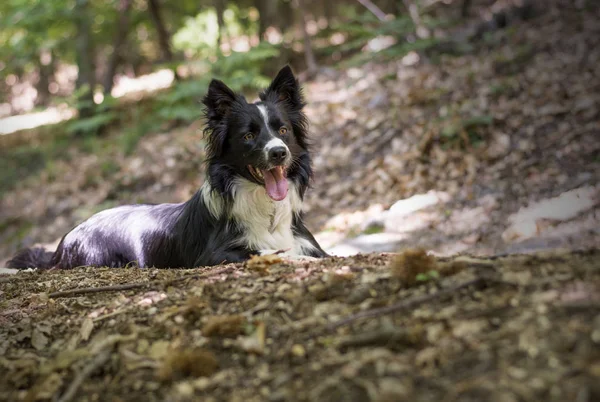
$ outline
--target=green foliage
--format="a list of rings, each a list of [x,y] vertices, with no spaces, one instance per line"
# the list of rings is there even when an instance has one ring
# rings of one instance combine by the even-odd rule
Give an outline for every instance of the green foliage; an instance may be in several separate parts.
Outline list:
[[[132,117],[132,124],[123,128],[122,132],[119,136],[119,146],[127,156],[132,154],[141,138],[148,133],[155,127],[157,120],[153,115],[144,115],[141,108],[137,107],[133,110]]]
[[[9,150],[0,150],[0,193],[13,187],[14,184],[31,174],[40,170],[44,166],[45,161],[39,149],[28,147],[17,147],[19,148]]]
[[[458,145],[466,148],[470,146],[478,146],[485,140],[482,132],[483,127],[491,126],[494,122],[493,117],[488,115],[480,115],[467,118],[463,118],[458,112],[454,112],[442,119],[439,123],[439,127],[440,139],[444,145],[449,146]]]
[[[183,51],[186,55],[194,57],[198,59],[217,56],[219,54],[218,47],[219,30],[215,8],[207,8],[193,17],[185,17],[184,24],[173,36],[173,45],[176,50]],[[222,29],[225,35],[231,37],[238,37],[244,35],[252,35],[258,31],[257,21],[252,19],[248,9],[242,8],[235,4],[230,4],[224,13],[224,19],[225,25]]]
[[[328,56],[334,53],[355,54],[337,65],[342,68],[346,68],[361,65],[371,60],[385,61],[402,57],[411,51],[419,51],[428,49],[438,44],[440,40],[433,38],[408,41],[405,39],[414,34],[415,27],[408,15],[401,15],[393,19],[385,21],[380,21],[369,12],[358,14],[350,8],[345,14],[346,20],[333,24],[331,28],[320,33],[320,38],[327,38],[333,33],[344,33],[345,41],[339,45],[324,47],[316,50],[319,55]],[[395,39],[397,43],[389,47],[376,52],[360,51],[373,39],[378,37],[390,37]],[[441,22],[431,19],[426,26],[433,26],[441,24]]]
[[[213,71],[215,75],[227,81],[227,85],[236,91],[244,91],[260,89],[269,85],[271,78],[262,74],[262,68],[267,64],[280,57],[280,47],[262,41],[258,46],[254,47],[247,52],[232,52],[232,54],[227,56],[220,56],[216,63],[213,64]]]
[[[201,117],[202,111],[200,100],[208,87],[208,77],[204,77],[196,80],[177,82],[169,91],[162,94],[157,98],[157,103],[155,107],[157,117],[162,121],[173,121],[189,123]]]
[[[196,57],[207,57],[216,55],[218,36],[218,26],[216,13],[214,9],[208,9],[198,14],[194,17],[190,17],[186,18],[184,26],[176,32],[173,38],[173,45],[175,49],[184,51],[189,55]]]
[[[383,233],[385,230],[384,226],[378,224],[374,224],[369,226],[363,231],[363,234],[367,235],[374,234]]]
[[[75,120],[70,123],[67,129],[68,133],[72,134],[77,133],[82,133],[83,135],[87,135],[96,134],[100,129],[104,127],[108,124],[114,122],[118,117],[115,112],[103,112],[95,114],[94,116],[88,118],[80,119]]]
[[[117,162],[112,159],[106,159],[100,164],[101,175],[106,178],[111,176],[116,173],[120,170],[120,166]]]
[[[118,115],[114,110],[118,104],[118,100],[110,96],[106,97],[103,102],[97,105],[92,102],[82,98],[89,89],[85,86],[75,91],[68,101],[73,107],[79,110],[84,107],[91,107],[93,111],[93,116],[86,118],[81,118],[70,121],[67,127],[68,134],[76,134],[84,136],[94,135],[108,125],[118,120]]]
[[[437,280],[441,277],[438,271],[434,270],[430,270],[430,271],[424,273],[420,273],[415,276],[416,281],[419,282],[426,282],[430,281]]]

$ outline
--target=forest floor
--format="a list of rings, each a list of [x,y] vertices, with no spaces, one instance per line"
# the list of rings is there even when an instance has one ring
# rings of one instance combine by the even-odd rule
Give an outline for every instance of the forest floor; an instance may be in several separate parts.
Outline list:
[[[583,402],[600,399],[600,275],[600,183],[600,8],[596,2],[550,1],[528,21],[511,21],[505,29],[492,30],[458,49],[448,46],[346,69],[324,69],[318,79],[305,84],[314,150],[315,179],[306,201],[308,225],[326,249],[341,256],[362,252],[368,254],[300,263],[265,261],[190,270],[78,269],[66,272],[23,273],[0,277],[0,371],[0,400],[192,400],[200,394],[204,400],[323,400],[500,401],[575,400]],[[21,167],[11,179],[0,171],[0,266],[22,245],[55,243],[70,228],[101,209],[132,202],[174,202],[187,200],[202,184],[204,171],[201,123],[142,137],[130,155],[124,153],[118,134],[84,146],[68,145],[56,158],[41,164],[36,152],[0,149],[0,158]],[[56,294],[62,290],[130,284],[121,289],[105,289],[96,293]],[[370,317],[357,317],[334,328],[335,324],[361,312],[372,312]],[[423,248],[440,257],[434,261],[413,249]]]
[[[2,307],[0,318],[0,400],[117,401],[282,401],[301,400],[324,401],[571,401],[590,402],[600,400],[600,252],[554,252],[486,258],[460,257],[436,258],[414,249],[398,255],[374,254],[291,263],[263,256],[247,263],[186,270],[80,268],[64,272],[24,273],[1,278]]]

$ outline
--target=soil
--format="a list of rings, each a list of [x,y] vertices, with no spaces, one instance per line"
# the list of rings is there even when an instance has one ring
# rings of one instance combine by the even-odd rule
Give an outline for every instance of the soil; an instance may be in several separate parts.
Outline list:
[[[58,272],[36,272],[0,277],[2,305],[0,332],[0,400],[16,400],[263,401],[311,400],[316,401],[599,401],[600,395],[600,251],[561,252],[482,258],[469,257],[433,258],[418,250],[409,250],[400,255],[376,254],[291,263],[274,256],[257,258],[249,263],[188,270],[95,269],[83,268]],[[115,285],[131,290],[110,290]]]

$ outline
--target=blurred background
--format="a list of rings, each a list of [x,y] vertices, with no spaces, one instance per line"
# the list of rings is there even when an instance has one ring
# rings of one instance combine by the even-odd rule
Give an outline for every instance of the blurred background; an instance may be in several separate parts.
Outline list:
[[[289,63],[301,79],[307,97],[316,175],[306,200],[307,223],[325,248],[338,255],[375,251],[395,251],[419,245],[439,254],[524,252],[556,247],[583,248],[599,245],[600,104],[600,6],[596,0],[288,0],[180,0],[4,0],[0,7],[0,265],[22,246],[56,243],[69,229],[95,212],[125,203],[185,202],[204,181],[201,99],[211,78],[217,77],[252,100],[282,66]]]

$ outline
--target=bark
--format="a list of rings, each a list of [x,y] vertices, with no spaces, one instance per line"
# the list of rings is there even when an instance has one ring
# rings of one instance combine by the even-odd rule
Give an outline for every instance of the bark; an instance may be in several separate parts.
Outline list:
[[[468,17],[471,3],[471,0],[463,0],[463,2],[461,8],[461,15],[464,19],[464,17]]]
[[[157,32],[159,45],[162,55],[163,60],[169,62],[173,60],[173,56],[170,45],[170,35],[163,21],[161,12],[159,2],[158,0],[148,0],[148,8],[150,15],[152,21],[154,25]]]
[[[279,8],[277,16],[277,20],[279,24],[280,33],[284,33],[294,26],[294,11],[291,2],[282,2],[277,4],[279,4]]]
[[[54,74],[55,68],[54,58],[52,52],[46,49],[44,49],[40,52],[38,74],[39,72],[39,78],[37,84],[36,83],[37,96],[35,101],[36,105],[46,106],[48,104],[50,97],[49,87],[50,81]]]
[[[263,40],[268,24],[267,20],[268,18],[267,14],[266,9],[265,1],[269,0],[258,0],[254,3],[256,7],[259,12],[259,19],[258,24],[259,22],[258,33],[259,41]]]
[[[92,117],[94,111],[93,91],[95,86],[94,50],[90,28],[91,26],[88,8],[89,4],[88,0],[76,0],[74,12],[77,34],[75,46],[78,69],[78,74],[76,82],[76,87],[80,94],[78,101],[78,110],[80,118]],[[83,92],[80,91],[87,86],[87,90]]]
[[[335,15],[335,11],[334,6],[335,8],[335,3],[332,1],[324,1],[323,4],[324,9],[323,12],[328,24],[331,24],[331,22]]]
[[[218,26],[218,38],[217,43],[219,51],[220,51],[224,38],[225,23],[224,19],[225,5],[225,0],[214,0],[214,5],[216,10]]]
[[[306,17],[305,0],[296,0],[301,20],[301,26],[303,38],[304,46],[305,59],[307,66],[307,73],[310,78],[315,75],[318,69],[318,66],[314,54],[312,47],[311,40],[310,36],[307,30],[306,23]]]
[[[129,29],[129,16],[132,3],[132,0],[120,0],[118,7],[119,18],[117,27],[113,41],[113,51],[109,59],[106,73],[103,84],[105,96],[110,95],[114,83],[114,79],[117,69],[123,58],[123,46],[126,41],[126,39]]]
[[[258,0],[254,3],[259,12],[259,39],[262,41],[268,28],[272,26],[280,27],[281,16],[279,15],[278,8],[278,2],[273,0]]]

